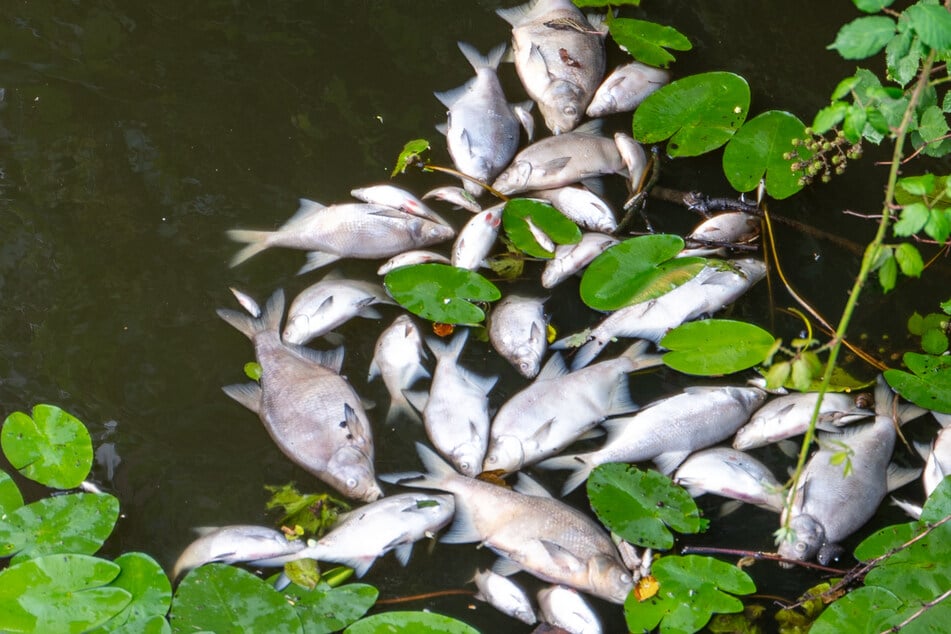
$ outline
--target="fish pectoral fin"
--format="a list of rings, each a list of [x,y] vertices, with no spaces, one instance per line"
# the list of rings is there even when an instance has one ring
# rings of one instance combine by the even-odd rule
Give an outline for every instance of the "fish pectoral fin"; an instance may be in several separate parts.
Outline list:
[[[673,473],[680,464],[692,453],[688,450],[681,450],[679,451],[671,451],[662,453],[654,458],[655,465],[660,472],[666,475]]]
[[[465,150],[469,157],[474,157],[473,146],[468,130],[463,129],[460,135],[460,139],[464,144]]]
[[[553,498],[552,494],[543,486],[525,473],[519,472],[517,481],[513,488],[516,491],[523,494],[539,497]]]
[[[540,165],[539,168],[543,175],[554,174],[562,170],[571,160],[572,156],[566,156],[562,157],[558,157],[550,160]]]
[[[410,557],[413,549],[413,541],[395,547],[394,551],[398,560],[403,567],[407,566]]]
[[[507,577],[521,571],[522,567],[518,565],[515,561],[505,556],[500,556],[492,566],[492,571],[502,576]]]
[[[307,262],[298,270],[297,274],[300,275],[327,265],[340,259],[340,256],[335,254],[318,251],[312,251],[307,253]]]
[[[546,540],[539,540],[539,541],[551,558],[557,567],[574,572],[584,570],[587,565],[571,552],[562,546],[553,542]]]
[[[260,408],[262,392],[261,386],[257,383],[247,383],[243,384],[236,384],[225,386],[222,388],[226,395],[233,399],[255,413],[260,414]]]
[[[527,439],[529,443],[533,443],[542,446],[550,435],[556,419],[552,417],[539,426],[537,430]]]
[[[918,478],[921,473],[921,468],[904,468],[899,466],[895,463],[890,463],[886,474],[887,490],[889,492],[893,491]]]
[[[470,509],[465,504],[457,504],[455,510],[453,523],[440,540],[445,543],[462,543],[483,542],[483,535],[476,528]]]

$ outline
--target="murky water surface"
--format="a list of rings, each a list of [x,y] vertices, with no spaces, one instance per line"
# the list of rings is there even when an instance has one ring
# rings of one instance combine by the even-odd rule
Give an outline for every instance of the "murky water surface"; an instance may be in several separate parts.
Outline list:
[[[503,3],[490,1],[204,2],[126,3],[97,0],[79,3],[8,3],[0,9],[0,397],[3,415],[42,402],[58,404],[87,422],[104,459],[93,475],[120,498],[124,514],[108,551],[145,550],[169,567],[198,526],[266,522],[264,485],[296,481],[302,489],[323,489],[317,480],[293,465],[274,447],[256,416],[224,396],[219,387],[243,380],[242,365],[253,358],[248,340],[215,317],[214,308],[233,305],[229,285],[261,298],[282,285],[290,298],[322,274],[295,277],[302,253],[272,249],[234,270],[226,264],[237,248],[223,233],[231,227],[276,227],[294,212],[299,196],[329,203],[345,200],[351,188],[384,181],[404,141],[421,136],[434,141],[433,160],[449,164],[441,137],[434,129],[445,111],[431,93],[461,85],[472,73],[454,43],[464,39],[484,51],[509,37],[509,26],[493,13]],[[675,25],[696,44],[675,67],[676,75],[730,69],[751,83],[754,113],[773,108],[787,109],[808,121],[853,66],[825,49],[841,23],[854,17],[849,3],[719,2],[648,3],[629,14]],[[773,205],[773,210],[862,244],[872,235],[872,224],[840,215],[840,210],[876,211],[885,169],[868,163],[836,182]],[[387,556],[365,578],[391,597],[466,586],[477,565],[489,566],[492,556],[472,546],[420,545],[407,570]],[[781,250],[794,284],[831,318],[837,317],[859,259],[815,237],[780,227]],[[904,338],[904,320],[911,310],[931,311],[945,296],[918,283],[906,283],[903,290],[885,298],[873,288],[864,297],[853,331]],[[361,395],[386,405],[384,386],[365,381],[374,340],[398,311],[386,306],[384,323],[357,319],[340,330],[347,339],[346,373]],[[694,542],[770,551],[777,519],[765,511],[744,508]],[[378,472],[404,470],[417,465],[412,446],[423,430],[409,426],[377,427]],[[717,158],[666,165],[662,185],[728,195]],[[517,624],[480,603],[459,597],[409,604],[457,616],[487,631],[519,631]],[[492,396],[495,407],[525,383],[483,345],[470,345],[462,362],[502,375]],[[752,571],[764,592],[794,597],[813,577],[761,565]],[[576,307],[574,283],[565,284],[552,304],[554,325],[566,333],[594,317]],[[633,381],[635,397],[644,403],[692,382],[666,371]],[[698,220],[683,210],[655,202],[649,212],[658,230],[684,231]],[[770,326],[767,287],[760,284],[740,306],[739,316]],[[418,193],[451,181],[438,175],[408,174],[396,182]],[[378,263],[344,262],[338,267],[347,275],[371,278]],[[511,100],[525,99],[512,68],[506,65],[500,74]],[[623,627],[619,609],[600,603],[611,632]],[[773,327],[787,338],[796,335],[797,324],[780,318]],[[703,509],[715,515],[719,501],[703,500]],[[899,521],[898,513],[888,508],[880,521]],[[783,471],[780,454],[761,453]],[[545,479],[556,487],[563,473]],[[778,306],[792,305],[780,292]]]

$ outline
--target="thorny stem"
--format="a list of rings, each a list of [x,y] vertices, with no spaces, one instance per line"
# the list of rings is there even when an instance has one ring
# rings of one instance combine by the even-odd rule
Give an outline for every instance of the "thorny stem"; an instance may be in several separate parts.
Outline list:
[[[900,623],[893,626],[887,630],[883,630],[880,634],[887,634],[899,631],[924,614],[929,609],[951,596],[951,588],[950,588],[934,599],[925,603],[914,613]]]
[[[854,282],[833,339],[833,344],[824,371],[815,407],[799,453],[797,464],[791,481],[784,511],[783,529],[788,533],[793,515],[792,508],[797,489],[814,436],[817,422],[823,398],[829,387],[842,342],[858,301],[859,295],[871,272],[872,267],[884,241],[890,223],[897,180],[904,152],[903,148],[914,113],[926,86],[935,57],[933,50],[924,61],[901,122],[895,133],[894,147],[882,210],[882,217],[875,236],[866,248],[859,273]]]

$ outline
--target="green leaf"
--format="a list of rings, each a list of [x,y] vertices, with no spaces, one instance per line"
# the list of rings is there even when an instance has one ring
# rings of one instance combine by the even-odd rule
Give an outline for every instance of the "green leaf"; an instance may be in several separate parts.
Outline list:
[[[678,254],[684,247],[683,239],[679,236],[671,234],[653,234],[629,239],[610,247],[592,261],[584,272],[580,287],[580,295],[585,304],[597,310],[613,310],[627,305],[639,289],[643,288],[643,283],[638,280],[639,276],[652,270],[659,264],[668,260]]]
[[[476,272],[444,264],[427,263],[397,268],[389,272],[384,279],[384,285],[391,296],[409,311],[431,321],[452,324],[473,324],[483,321],[484,311],[469,301],[494,301],[502,296],[497,287]]]
[[[896,236],[904,237],[913,235],[923,229],[929,220],[930,216],[930,211],[924,203],[916,202],[904,206],[901,211],[900,217],[893,227],[893,231]]]
[[[924,264],[921,255],[915,246],[910,243],[902,243],[895,248],[895,258],[903,275],[910,277],[919,277],[924,268]]]
[[[131,600],[130,594],[121,588],[105,587],[119,572],[119,566],[111,562],[82,554],[47,555],[19,563],[0,572],[0,632],[36,632],[79,633],[100,625],[122,610]]]
[[[748,113],[750,101],[750,91],[746,80],[735,74],[724,72],[712,72],[685,77],[668,84],[650,95],[635,111],[633,119],[633,135],[642,143],[656,143],[669,138],[667,151],[670,156],[695,156],[710,151],[726,143],[744,121]]]
[[[930,354],[940,355],[948,349],[949,343],[947,335],[941,329],[929,329],[923,334],[921,344],[924,351]]]
[[[805,126],[799,119],[790,113],[778,111],[768,111],[745,123],[730,140],[723,153],[723,171],[730,183],[737,191],[746,192],[755,190],[765,175],[767,192],[776,199],[785,199],[803,188],[798,182],[799,174],[791,170],[792,160],[784,158],[784,154],[792,151],[792,139],[802,139],[805,135]]]
[[[33,417],[21,412],[15,412],[7,417],[0,433],[0,443],[8,460],[25,477],[50,487],[64,489],[77,487],[87,476],[92,465],[93,451],[90,436],[83,423],[60,408],[51,405],[39,404],[32,409]]]
[[[151,557],[143,553],[125,553],[117,558],[114,562],[122,568],[119,574],[109,586],[125,590],[131,595],[131,601],[123,610],[99,628],[92,630],[89,634],[105,634],[116,631],[121,627],[131,628],[137,624],[143,630],[149,627],[157,627],[157,623],[152,623],[156,616],[164,620],[171,604],[172,590],[170,581],[159,564]]]
[[[922,522],[936,522],[943,519],[951,514],[951,476],[946,476],[939,484],[927,499],[923,508],[921,519]]]
[[[406,171],[407,166],[414,162],[422,160],[420,155],[424,152],[430,149],[430,143],[425,139],[416,139],[407,142],[399,155],[395,166],[391,174],[391,178]]]
[[[360,620],[350,626],[345,630],[345,634],[479,634],[479,631],[464,623],[450,617],[431,612],[393,611],[374,615]]]
[[[740,371],[762,363],[772,353],[775,337],[760,327],[745,322],[720,319],[707,319],[683,324],[669,331],[660,342],[660,346],[669,350],[663,357],[664,364],[678,371],[689,374],[707,376],[727,374]]]
[[[857,77],[854,76],[841,80],[833,91],[830,98],[834,102],[841,99],[849,94],[858,83],[859,79]]]
[[[842,127],[842,131],[847,140],[853,143],[857,143],[862,138],[868,117],[866,109],[862,106],[854,105],[848,108],[846,112]]]
[[[877,632],[888,631],[893,624],[898,621],[896,614],[903,604],[895,594],[884,588],[873,586],[865,586],[852,591],[827,607],[811,627],[810,634],[865,634],[869,632]]]
[[[171,619],[174,633],[208,631],[224,634],[251,632],[266,632],[276,634],[303,634],[302,624],[294,609],[280,593],[256,576],[239,568],[221,564],[213,563],[192,570],[182,581],[176,590],[172,604]]]
[[[928,355],[909,352],[903,355],[903,361],[910,370],[920,377],[930,380],[951,383],[951,357],[939,357]]]
[[[905,364],[914,374],[894,369],[886,370],[883,374],[890,386],[904,398],[924,408],[944,412],[951,413],[951,357],[926,355],[908,352],[903,357]]]
[[[948,124],[945,118],[945,114],[936,104],[925,109],[921,114],[918,125],[918,132],[924,142],[928,143],[946,136],[951,129]]]
[[[673,544],[673,536],[667,527],[682,533],[697,533],[705,524],[700,518],[695,502],[685,490],[675,484],[666,476],[656,471],[642,471],[632,466],[618,463],[610,463],[595,467],[587,482],[587,490],[591,505],[601,522],[613,532],[632,544],[658,549],[670,549]]]
[[[243,368],[244,372],[247,377],[254,381],[260,382],[262,374],[262,368],[260,364],[256,362],[247,362]]]
[[[858,9],[867,13],[878,13],[882,9],[891,5],[895,0],[853,0],[853,2]]]
[[[172,634],[172,630],[165,616],[155,616],[148,619],[142,620],[131,621],[120,627],[110,631],[110,634]]]
[[[878,269],[878,273],[880,284],[884,292],[886,293],[893,289],[897,281],[898,268],[892,251],[889,249],[887,255]]]
[[[507,202],[503,210],[502,223],[509,238],[516,247],[531,256],[539,258],[550,258],[554,255],[553,251],[545,249],[538,241],[528,223],[530,220],[534,228],[546,234],[554,244],[574,244],[580,241],[582,234],[577,225],[556,209],[547,203],[526,199],[512,199]]]
[[[93,554],[98,550],[111,533],[119,515],[119,501],[109,494],[77,493],[42,499],[21,507],[8,514],[0,524],[0,556],[9,556],[15,553],[14,563],[27,559],[53,553]]]
[[[628,52],[637,60],[649,65],[665,68],[675,59],[665,48],[681,51],[686,51],[692,48],[690,41],[675,28],[641,20],[624,18],[615,18],[608,21],[609,30],[612,37],[622,49]]]
[[[18,487],[9,474],[4,471],[0,471],[0,517],[6,514],[10,513],[23,505],[23,499]]]
[[[623,305],[632,305],[648,301],[667,293],[692,279],[709,264],[709,261],[701,257],[681,257],[665,261],[638,275],[631,280],[627,289],[632,295]]]
[[[355,583],[333,588],[323,582],[311,591],[296,585],[291,585],[282,592],[289,597],[299,616],[304,630],[308,634],[329,634],[343,629],[364,615],[375,603],[379,594],[377,589],[370,585]]]
[[[843,26],[839,31],[834,42],[828,48],[837,50],[844,59],[862,59],[878,53],[889,42],[896,32],[896,24],[890,17],[882,16],[870,16],[858,18]]]
[[[923,43],[941,54],[947,54],[951,48],[951,15],[945,7],[938,5],[929,5],[917,3],[905,10],[904,14],[909,20],[912,27],[917,33]]]
[[[927,173],[922,175],[912,176],[900,178],[896,184],[904,191],[915,196],[924,196],[934,194],[936,183],[936,179],[935,174]]]
[[[817,111],[812,127],[816,134],[822,134],[826,132],[839,124],[844,118],[849,106],[846,102],[840,101],[835,101],[830,105]]]

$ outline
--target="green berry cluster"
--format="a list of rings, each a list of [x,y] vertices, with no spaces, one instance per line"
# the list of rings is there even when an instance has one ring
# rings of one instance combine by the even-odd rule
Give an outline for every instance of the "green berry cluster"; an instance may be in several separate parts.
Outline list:
[[[791,171],[801,173],[798,183],[801,187],[810,184],[818,177],[824,183],[829,182],[834,174],[839,175],[844,173],[848,160],[854,160],[862,157],[862,148],[861,141],[854,143],[848,140],[840,129],[821,134],[815,134],[811,128],[805,128],[805,139],[792,139],[793,150],[784,154],[784,159],[792,161]]]

